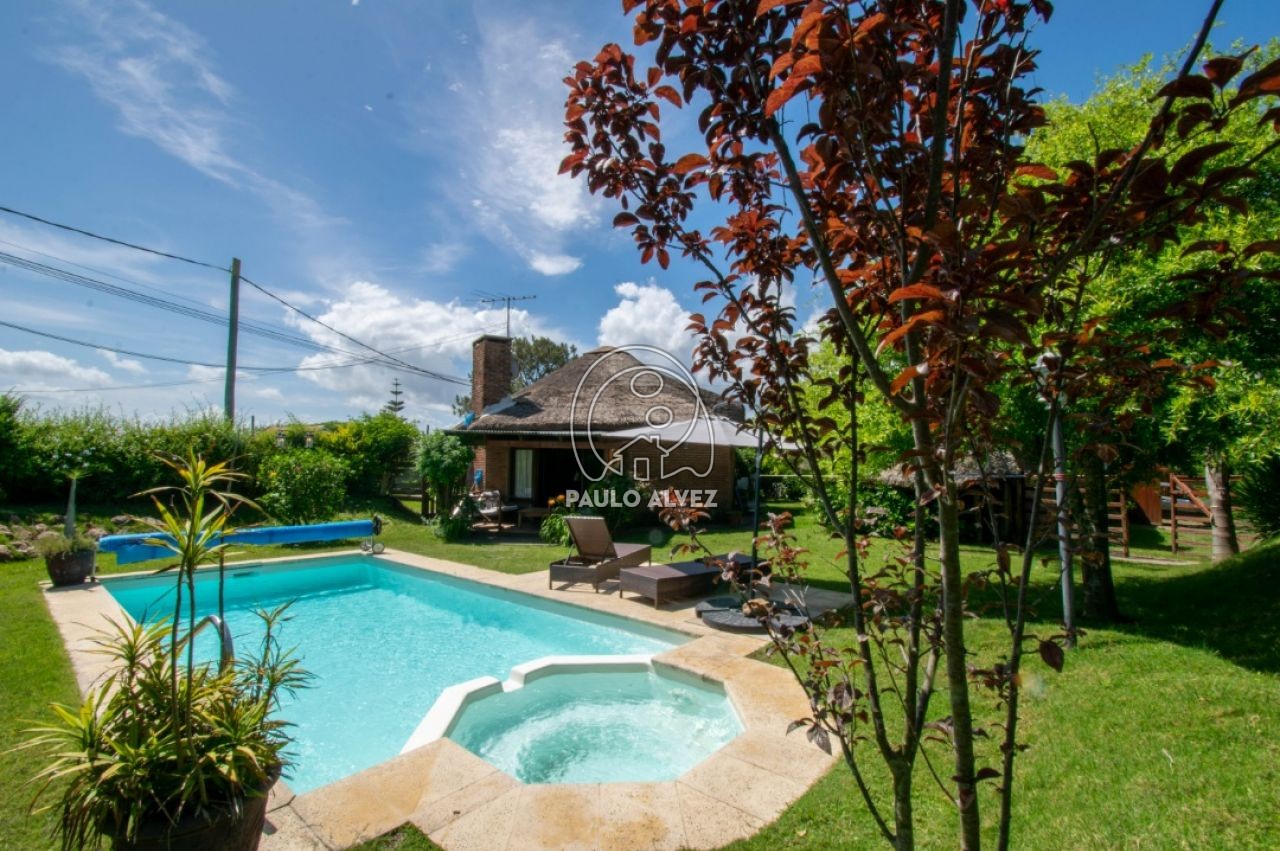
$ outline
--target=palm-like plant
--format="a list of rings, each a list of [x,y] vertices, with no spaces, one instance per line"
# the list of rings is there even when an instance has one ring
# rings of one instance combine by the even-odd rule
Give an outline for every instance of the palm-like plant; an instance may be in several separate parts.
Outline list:
[[[202,818],[212,824],[225,815],[238,816],[249,798],[264,795],[285,764],[286,724],[273,716],[282,695],[305,685],[308,676],[277,640],[288,606],[258,614],[266,627],[256,658],[232,660],[224,654],[222,665],[196,664],[193,645],[196,629],[195,573],[198,566],[219,562],[219,611],[221,615],[223,538],[233,509],[250,502],[229,489],[245,477],[226,466],[192,456],[162,459],[181,477],[181,486],[148,490],[158,511],[157,536],[147,542],[171,549],[177,560],[161,570],[177,572],[174,620],[151,625],[113,624],[114,631],[98,640],[99,648],[117,663],[103,682],[89,692],[79,708],[54,705],[55,722],[34,729],[24,746],[47,750],[51,760],[39,774],[37,799],[60,786],[58,833],[63,849],[97,848],[108,835],[118,847],[130,847],[147,825],[167,832],[185,818]]]

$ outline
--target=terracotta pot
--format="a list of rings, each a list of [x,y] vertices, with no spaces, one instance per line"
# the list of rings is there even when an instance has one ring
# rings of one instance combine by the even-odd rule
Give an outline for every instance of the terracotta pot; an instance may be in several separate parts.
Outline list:
[[[81,584],[93,573],[96,552],[89,550],[72,552],[60,555],[46,557],[45,561],[48,574],[54,586],[65,586]]]
[[[122,837],[113,837],[112,851],[257,851],[265,820],[269,791],[280,775],[275,771],[263,787],[260,795],[241,801],[238,809],[229,806],[208,813],[190,814],[173,824],[162,818],[141,825],[136,838],[130,841]]]

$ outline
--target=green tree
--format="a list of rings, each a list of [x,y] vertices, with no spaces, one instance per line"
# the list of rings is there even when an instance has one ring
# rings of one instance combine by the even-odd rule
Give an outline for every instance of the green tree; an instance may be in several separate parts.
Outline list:
[[[456,436],[437,430],[425,436],[419,445],[418,469],[431,495],[438,515],[447,515],[465,489],[465,479],[473,459],[473,451]]]
[[[1157,418],[1162,428],[1150,434],[1169,448],[1147,447],[1147,454],[1196,464],[1204,473],[1213,515],[1213,556],[1218,560],[1238,550],[1231,510],[1230,471],[1258,463],[1280,445],[1280,317],[1280,293],[1272,280],[1249,276],[1212,307],[1222,318],[1207,325],[1187,322],[1185,285],[1178,279],[1204,262],[1199,252],[1187,253],[1185,246],[1198,243],[1217,254],[1237,253],[1280,234],[1280,161],[1274,154],[1275,132],[1268,121],[1259,121],[1260,109],[1246,109],[1229,116],[1216,134],[1226,146],[1214,162],[1215,168],[1250,167],[1258,172],[1239,194],[1249,207],[1247,216],[1223,204],[1207,206],[1199,221],[1182,226],[1178,243],[1159,250],[1135,250],[1120,255],[1094,277],[1087,293],[1087,310],[1094,317],[1133,336],[1145,336],[1159,355],[1180,364],[1211,364],[1212,381],[1171,381]],[[1157,65],[1149,58],[1105,80],[1087,102],[1076,105],[1061,99],[1046,105],[1049,125],[1031,136],[1028,155],[1050,166],[1063,168],[1073,161],[1090,161],[1100,149],[1134,147],[1148,131],[1144,112],[1175,68],[1172,59]],[[1085,526],[1103,526],[1092,538],[1093,548],[1105,548],[1105,487],[1086,480],[1086,490],[1102,494],[1086,508]],[[1087,480],[1100,474],[1103,467],[1097,456],[1116,449],[1084,439],[1080,461]],[[1248,58],[1245,73],[1262,67],[1280,57],[1280,38]],[[1158,156],[1171,168],[1189,143],[1168,145]],[[1099,601],[1098,615],[1114,609],[1114,601]],[[1273,270],[1279,265],[1264,255],[1260,264]],[[1233,87],[1220,94],[1225,101],[1237,93]],[[1086,610],[1090,609],[1090,585],[1086,582]],[[1129,410],[1138,411],[1137,400],[1128,400]]]
[[[401,389],[401,383],[397,377],[393,382],[390,399],[384,407],[382,411],[399,416],[404,409],[405,403],[401,397],[404,393]]]
[[[512,380],[512,392],[517,391],[535,382],[549,373],[562,367],[578,355],[576,346],[555,341],[547,337],[539,336],[531,336],[527,338],[516,337],[512,342],[513,375]]]

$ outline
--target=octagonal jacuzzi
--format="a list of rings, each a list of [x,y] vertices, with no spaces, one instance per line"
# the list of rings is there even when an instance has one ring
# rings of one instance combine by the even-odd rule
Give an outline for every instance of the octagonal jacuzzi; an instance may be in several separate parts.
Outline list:
[[[676,779],[737,736],[744,728],[722,685],[643,657],[550,657],[516,667],[505,684],[486,677],[447,689],[406,745],[406,751],[444,735],[524,783],[660,782]]]

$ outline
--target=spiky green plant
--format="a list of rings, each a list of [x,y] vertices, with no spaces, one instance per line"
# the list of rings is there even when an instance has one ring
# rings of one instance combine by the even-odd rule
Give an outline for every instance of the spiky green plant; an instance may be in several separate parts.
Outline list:
[[[50,762],[36,777],[39,787],[33,806],[57,789],[58,799],[45,807],[59,809],[56,829],[63,849],[99,848],[106,836],[135,838],[142,825],[160,818],[174,824],[186,814],[237,810],[250,795],[263,794],[285,763],[286,723],[273,716],[282,695],[304,686],[309,676],[277,641],[288,605],[258,615],[265,623],[264,637],[255,657],[213,664],[195,664],[193,642],[196,633],[195,572],[199,566],[221,561],[231,511],[249,501],[229,489],[245,477],[221,463],[210,464],[192,454],[185,459],[165,458],[183,484],[149,490],[160,517],[156,536],[147,542],[173,551],[177,560],[160,571],[176,571],[176,597],[173,620],[150,625],[113,624],[113,631],[98,638],[98,650],[113,658],[111,673],[87,694],[79,708],[54,705],[54,722],[31,729],[23,747],[44,749]],[[223,574],[219,571],[219,609],[221,614]]]

